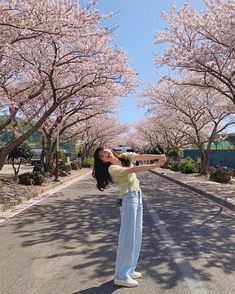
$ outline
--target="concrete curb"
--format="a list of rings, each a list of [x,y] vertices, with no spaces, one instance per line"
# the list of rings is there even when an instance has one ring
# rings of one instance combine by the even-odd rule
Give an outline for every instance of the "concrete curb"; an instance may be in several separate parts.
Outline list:
[[[184,183],[171,177],[161,173],[151,170],[149,171],[157,175],[173,182],[181,186],[199,194],[225,207],[230,209],[231,210],[235,211],[235,205],[229,202],[223,197],[216,195],[214,195],[204,191],[204,190],[199,189],[192,186]]]
[[[80,174],[68,176],[69,177],[60,178],[59,182],[53,182],[55,183],[50,182],[50,183],[48,186],[42,187],[36,191],[32,192],[30,195],[24,196],[19,196],[9,200],[8,202],[0,204],[0,212],[4,212],[12,208],[17,205],[22,204],[22,203],[31,199],[54,188],[60,186],[65,183],[74,179],[77,177],[78,178],[83,175],[87,174],[91,172],[90,168],[87,172],[87,170],[84,170],[84,172]]]

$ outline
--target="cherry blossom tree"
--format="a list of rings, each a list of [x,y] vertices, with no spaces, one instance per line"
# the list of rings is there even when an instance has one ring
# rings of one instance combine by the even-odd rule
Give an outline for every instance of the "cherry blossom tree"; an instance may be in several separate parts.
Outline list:
[[[161,139],[161,136],[157,130],[153,117],[146,117],[141,120],[135,125],[135,133],[132,135],[135,139],[135,149],[141,150],[141,152],[146,152],[151,150],[156,151],[158,148],[158,146],[163,146],[163,143]]]
[[[56,148],[57,139],[57,135],[58,129],[60,138],[66,138],[66,140],[60,139],[60,143],[63,144],[81,134],[82,129],[76,126],[74,128],[73,126],[90,119],[93,117],[98,116],[105,113],[110,113],[116,111],[117,105],[118,105],[114,98],[107,95],[107,94],[111,94],[109,89],[105,94],[105,89],[103,89],[103,97],[94,97],[94,95],[90,96],[76,98],[69,102],[67,101],[59,106],[55,112],[45,121],[41,129],[44,138],[45,144],[45,148],[46,166],[49,170]],[[107,104],[111,105],[107,108]],[[61,135],[65,134],[65,136]]]
[[[136,131],[134,137],[137,138],[137,142],[139,142],[139,149],[143,151],[149,150],[151,146],[151,150],[163,152],[167,154],[173,154],[176,161],[180,160],[180,150],[184,147],[188,145],[187,137],[185,135],[181,130],[185,127],[175,116],[173,111],[169,109],[158,109],[157,113],[154,110],[154,115],[145,117],[139,122],[135,125]]]
[[[170,79],[162,79],[154,86],[147,89],[145,93],[149,98],[145,104],[149,106],[149,111],[153,114],[163,109],[165,113],[169,112],[169,116],[175,123],[176,129],[186,136],[189,143],[196,145],[200,152],[201,156],[201,167],[202,173],[207,173],[209,165],[209,159],[211,146],[217,135],[230,126],[235,125],[235,111],[233,103],[224,98],[218,98],[218,93],[213,90],[197,89],[193,87],[179,85],[180,81],[175,84]]]
[[[111,45],[111,32],[109,28],[102,27],[101,23],[104,17],[97,11],[93,9],[93,2],[81,9],[75,1],[19,1],[15,3],[9,0],[0,4],[0,36],[2,42],[0,49],[0,83],[1,109],[6,109],[8,116],[0,128],[4,129],[7,125],[13,122],[17,125],[17,118],[20,117],[31,123],[32,127],[25,134],[18,130],[13,139],[0,150],[0,170],[8,153],[23,142],[42,126],[46,119],[52,115],[61,104],[74,98],[93,94],[95,98],[102,89],[110,89],[111,97],[124,95],[131,91],[135,83],[135,73],[129,67],[126,53],[122,50]]]
[[[157,32],[155,42],[156,44],[165,43],[169,45],[162,55],[157,56],[156,61],[157,66],[167,65],[178,74],[182,74],[187,79],[181,81],[182,84],[216,90],[220,95],[216,96],[219,100],[225,97],[229,99],[235,104],[235,25],[234,17],[235,13],[235,4],[234,0],[204,0],[206,8],[204,12],[201,13],[191,8],[187,1],[178,12],[173,4],[169,14],[163,12],[162,15],[168,25],[165,30]]]
[[[81,124],[73,126],[83,130],[77,141],[77,146],[80,146],[82,151],[82,161],[86,157],[88,157],[94,149],[100,146],[103,146],[108,148],[112,148],[117,145],[117,142],[119,142],[122,135],[128,131],[128,125],[121,123],[113,117],[104,114],[100,116],[96,116],[88,120]]]

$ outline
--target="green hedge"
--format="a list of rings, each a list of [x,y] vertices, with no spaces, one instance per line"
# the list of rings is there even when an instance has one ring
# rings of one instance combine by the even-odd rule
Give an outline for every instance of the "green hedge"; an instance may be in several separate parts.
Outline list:
[[[179,168],[181,172],[186,174],[193,173],[197,172],[198,171],[197,168],[196,163],[190,158],[186,158],[188,159],[182,159],[179,164]]]
[[[82,167],[87,168],[93,167],[94,163],[94,158],[89,157],[91,158],[85,158],[82,164]]]

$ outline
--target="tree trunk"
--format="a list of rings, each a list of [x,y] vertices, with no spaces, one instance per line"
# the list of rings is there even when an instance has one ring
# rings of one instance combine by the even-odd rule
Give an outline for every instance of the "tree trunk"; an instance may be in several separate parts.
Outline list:
[[[14,179],[16,182],[20,168],[21,162],[21,158],[20,161],[17,167],[15,166],[15,162],[13,158],[11,161],[12,168],[13,166],[14,174]]]
[[[0,169],[1,171],[3,167],[5,163],[5,161],[6,159],[11,150],[12,149],[4,147],[0,149]]]
[[[45,137],[46,137],[45,140],[45,171],[51,171],[52,167],[53,169],[53,165],[52,148],[52,142],[51,135],[46,134]]]
[[[178,163],[180,162],[181,157],[180,156],[179,149],[174,148],[174,161]]]
[[[0,149],[0,171],[3,167],[8,154],[18,146],[22,144],[25,141],[36,131],[41,127],[44,122],[50,115],[57,108],[59,104],[56,102],[46,111],[35,125],[31,129],[21,136],[11,141],[6,145]]]
[[[209,168],[209,167],[210,151],[200,150],[201,154],[201,174],[206,175],[208,174]]]
[[[40,159],[42,163],[44,168],[45,168],[45,162],[46,154],[45,150],[46,148],[45,141],[45,137],[42,133],[42,138],[41,142],[42,146],[42,150]]]

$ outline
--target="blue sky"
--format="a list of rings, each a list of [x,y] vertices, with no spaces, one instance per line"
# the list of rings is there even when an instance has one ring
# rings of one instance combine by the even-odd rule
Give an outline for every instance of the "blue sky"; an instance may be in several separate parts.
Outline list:
[[[161,12],[164,11],[168,12],[172,3],[179,9],[185,2],[185,0],[148,0],[144,1],[138,0],[97,0],[97,7],[104,15],[113,12],[117,14],[112,19],[108,21],[108,25],[116,25],[117,28],[113,36],[116,45],[125,49],[129,57],[132,66],[138,74],[139,79],[152,82],[158,79],[159,75],[167,73],[162,69],[157,69],[154,65],[154,54],[163,52],[164,45],[155,45],[153,44],[155,32],[166,27],[166,24],[161,17]],[[137,107],[142,98],[137,96],[120,97],[120,110],[118,114],[119,119],[123,122],[131,124],[136,122],[144,116],[145,110]],[[203,0],[189,0],[190,5],[197,10],[200,11],[204,10],[204,4]],[[80,2],[83,3],[89,0],[85,0]]]
[[[163,29],[166,25],[161,17],[161,13],[163,10],[167,12],[169,11],[170,5],[173,1],[177,8],[181,7],[185,1],[181,0],[174,1],[166,0],[162,1],[152,0],[140,1],[142,0],[97,0],[97,8],[104,14],[112,12],[117,13],[108,23],[112,25],[118,25],[117,29],[114,35],[114,43],[125,49],[131,62],[132,67],[137,71],[139,80],[140,79],[153,82],[162,73],[159,69],[157,71],[154,65],[154,54],[162,52],[163,46],[157,46],[153,44],[155,32],[157,30]],[[137,122],[144,114],[144,109],[136,108],[141,99],[142,98],[137,96],[120,97],[120,111],[118,115],[119,118],[122,122],[133,123]],[[190,2],[191,6],[201,11],[204,7],[203,0],[192,0]]]

